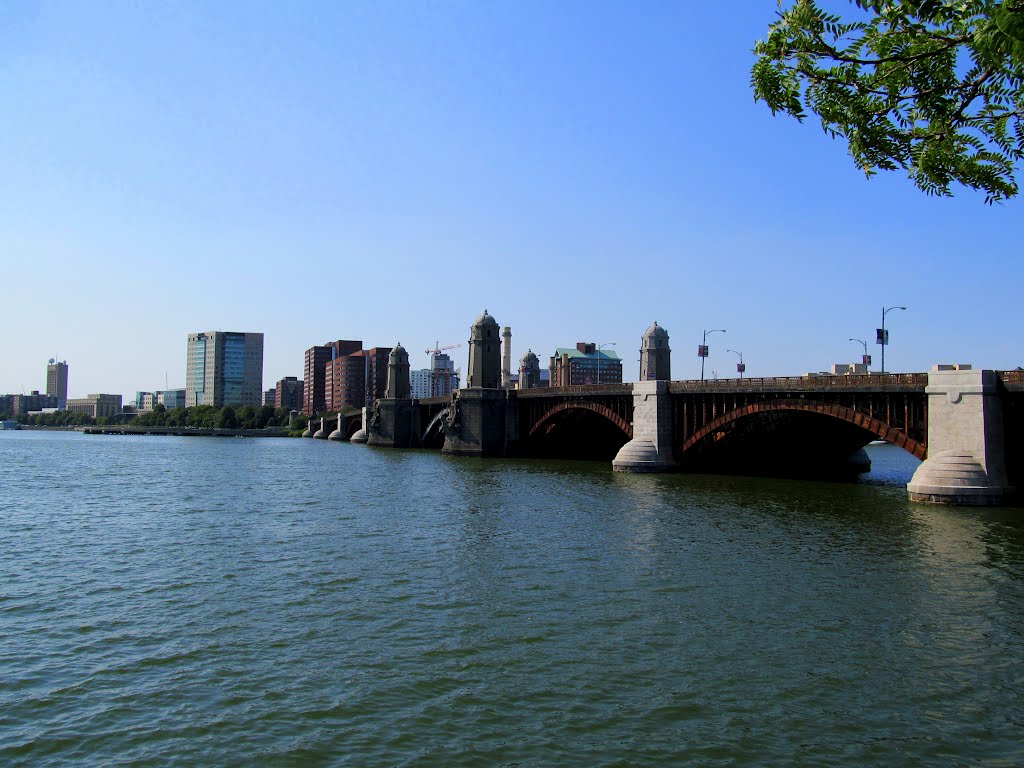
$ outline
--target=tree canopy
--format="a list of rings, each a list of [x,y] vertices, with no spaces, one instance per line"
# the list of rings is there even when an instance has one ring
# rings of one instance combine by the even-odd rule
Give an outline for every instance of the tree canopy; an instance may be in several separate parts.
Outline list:
[[[770,25],[767,39],[756,43],[752,80],[755,98],[766,102],[773,113],[784,112],[802,121],[809,111],[818,115],[827,134],[847,140],[853,161],[870,176],[880,170],[905,169],[914,183],[928,194],[950,196],[953,182],[984,192],[987,203],[1006,200],[1019,192],[1014,169],[1024,156],[1024,0],[853,0],[849,20],[822,9],[815,0],[796,0],[785,10],[781,1],[777,20]]]

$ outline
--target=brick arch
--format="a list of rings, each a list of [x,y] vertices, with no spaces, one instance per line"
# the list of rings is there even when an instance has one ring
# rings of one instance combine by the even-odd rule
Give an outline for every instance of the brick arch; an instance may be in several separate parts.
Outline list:
[[[748,404],[730,411],[705,425],[682,444],[680,453],[683,454],[727,424],[757,413],[783,412],[787,411],[817,413],[827,417],[836,418],[860,427],[886,441],[904,449],[919,459],[924,460],[927,455],[927,447],[925,443],[916,440],[881,421],[849,408],[842,406],[803,400],[779,400]]]
[[[587,410],[599,414],[608,420],[621,430],[631,440],[633,431],[632,425],[609,408],[601,404],[588,401],[568,401],[556,404],[540,417],[534,425],[529,429],[529,436],[532,437],[547,424],[560,413],[571,410]]]

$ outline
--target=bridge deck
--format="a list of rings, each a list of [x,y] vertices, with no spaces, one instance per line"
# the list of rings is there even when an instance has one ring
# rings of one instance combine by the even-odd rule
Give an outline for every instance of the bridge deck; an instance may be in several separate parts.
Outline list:
[[[669,392],[675,394],[703,393],[710,394],[776,392],[825,392],[830,391],[853,392],[902,392],[909,393],[924,392],[928,382],[928,373],[905,373],[877,374],[861,375],[806,375],[802,376],[704,380],[677,380],[668,383]],[[632,393],[633,383],[544,387],[515,391],[518,398],[539,398],[557,396],[581,396],[590,394],[611,395],[628,395]],[[1024,370],[996,371],[1002,384],[1008,391],[1024,391]],[[419,403],[430,405],[450,402],[448,397],[422,398]]]

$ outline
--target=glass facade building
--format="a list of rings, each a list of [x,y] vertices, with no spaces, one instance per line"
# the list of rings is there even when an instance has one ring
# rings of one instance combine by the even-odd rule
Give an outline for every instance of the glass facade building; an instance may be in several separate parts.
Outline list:
[[[190,334],[188,340],[185,406],[211,405],[216,407],[246,405],[260,406],[262,401],[263,333],[216,331]]]

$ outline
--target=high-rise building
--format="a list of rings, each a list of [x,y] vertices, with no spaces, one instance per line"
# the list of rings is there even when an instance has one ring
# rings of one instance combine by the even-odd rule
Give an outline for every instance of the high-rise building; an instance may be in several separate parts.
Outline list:
[[[366,370],[367,377],[366,382],[365,405],[370,406],[375,400],[385,397],[387,382],[388,363],[392,347],[376,347],[361,353],[368,358]]]
[[[430,392],[430,397],[448,397],[458,386],[458,377],[456,373],[454,363],[448,354],[434,350],[430,356],[430,369],[431,373]]]
[[[326,385],[327,365],[338,358],[351,355],[362,350],[362,342],[357,340],[338,340],[306,349],[304,357],[304,376],[303,413],[308,416],[324,412],[327,408],[327,389]]]
[[[66,408],[68,387],[68,366],[66,361],[58,362],[51,358],[47,367],[46,394],[57,398],[57,408],[62,409]]]
[[[411,397],[414,399],[423,399],[431,396],[431,368],[423,369],[411,370],[410,375]]]
[[[209,405],[220,407],[227,405],[247,405],[260,406],[262,398],[263,333],[210,331],[190,334],[188,340],[186,375],[186,406]]]
[[[303,396],[304,382],[294,377],[286,377],[276,383],[274,406],[287,408],[291,410],[300,410],[303,406]]]
[[[368,358],[360,351],[338,357],[326,364],[325,369],[325,410],[337,412],[352,408],[361,408],[365,401]]]

